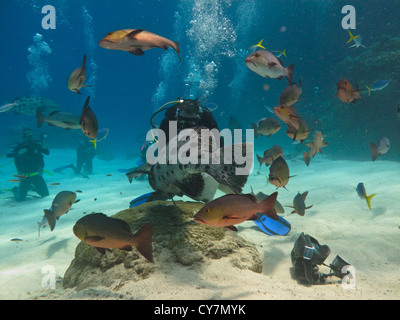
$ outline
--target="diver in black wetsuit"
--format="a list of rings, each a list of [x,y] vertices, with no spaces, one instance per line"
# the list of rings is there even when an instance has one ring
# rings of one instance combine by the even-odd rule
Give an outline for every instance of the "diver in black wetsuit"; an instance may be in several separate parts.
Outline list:
[[[18,187],[14,187],[13,190],[15,200],[19,202],[26,200],[27,193],[31,188],[42,197],[48,196],[49,192],[46,184],[42,176],[44,165],[43,155],[49,155],[49,151],[45,145],[43,135],[40,141],[34,141],[33,132],[31,129],[23,129],[22,138],[23,141],[16,146],[11,153],[7,154],[7,158],[14,158],[16,168],[21,180]]]
[[[186,99],[178,98],[179,102],[167,108],[164,119],[162,121],[159,127],[159,129],[163,130],[166,136],[167,143],[171,137],[169,137],[169,121],[177,121],[177,133],[184,129],[196,127],[205,127],[209,129],[215,129],[219,130],[218,125],[214,117],[211,112],[207,108],[203,107],[198,99]],[[151,122],[154,116],[160,111],[165,109],[161,109],[153,115]]]
[[[86,174],[92,174],[93,172],[93,166],[92,161],[96,154],[96,151],[93,144],[88,139],[84,138],[82,138],[77,148],[77,158],[76,167],[72,165],[71,166],[75,173],[75,174],[79,174],[83,167],[83,173]]]

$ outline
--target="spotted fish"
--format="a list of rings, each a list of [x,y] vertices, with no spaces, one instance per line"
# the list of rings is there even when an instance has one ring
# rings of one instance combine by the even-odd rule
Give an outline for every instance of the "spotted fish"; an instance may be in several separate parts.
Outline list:
[[[36,109],[43,114],[48,114],[54,111],[58,111],[62,107],[52,100],[39,96],[25,96],[23,97],[17,98],[14,100],[15,106],[11,109],[17,114],[24,114],[29,115],[36,116]]]
[[[243,168],[243,165],[239,165],[235,162],[236,156],[232,155],[232,164],[224,163],[224,156],[225,152],[230,152],[234,153],[234,147],[231,148],[227,146],[219,149],[220,153],[220,160],[217,164],[213,164],[212,157],[216,152],[210,153],[201,144],[201,140],[200,127],[193,128],[198,134],[198,155],[196,164],[192,163],[184,164],[178,162],[171,164],[168,158],[166,164],[157,163],[152,166],[149,172],[149,182],[152,188],[155,190],[154,197],[161,196],[166,196],[171,199],[174,196],[181,196],[185,195],[195,200],[199,201],[208,202],[212,200],[218,187],[226,187],[230,191],[234,193],[241,193],[243,187],[247,181],[248,175],[236,175],[236,168]],[[205,153],[210,154],[208,165],[201,158]],[[187,142],[178,141],[176,150],[180,150]],[[242,154],[250,145],[243,144],[236,146],[241,148]],[[253,163],[252,153],[249,163]],[[169,149],[169,145],[167,145],[165,150]],[[168,150],[165,154],[169,155]]]

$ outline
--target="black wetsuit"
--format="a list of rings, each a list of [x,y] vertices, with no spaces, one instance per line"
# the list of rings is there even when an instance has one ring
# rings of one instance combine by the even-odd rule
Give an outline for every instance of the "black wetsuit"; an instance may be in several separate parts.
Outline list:
[[[29,142],[23,142],[18,144],[11,153],[6,156],[10,158],[13,157],[18,174],[22,176],[18,187],[15,187],[13,190],[16,201],[25,201],[27,193],[31,188],[43,197],[48,196],[49,192],[46,184],[42,176],[44,165],[43,154],[49,155],[49,150],[42,147],[41,143],[33,141]]]
[[[216,121],[211,112],[205,109],[200,108],[201,111],[199,112],[197,117],[193,118],[186,118],[178,115],[177,111],[181,104],[177,104],[172,106],[166,111],[165,116],[160,125],[159,129],[163,130],[166,135],[166,141],[168,142],[171,137],[169,137],[169,121],[177,121],[177,133],[184,129],[196,127],[205,127],[209,129],[215,129],[219,130],[218,125]]]
[[[85,142],[79,144],[78,148],[77,149],[77,160],[76,167],[73,167],[74,172],[78,175],[81,171],[83,167],[84,173],[88,174],[92,174],[93,172],[93,168],[92,161],[95,155],[96,155],[96,151],[93,144],[89,141],[85,141]]]

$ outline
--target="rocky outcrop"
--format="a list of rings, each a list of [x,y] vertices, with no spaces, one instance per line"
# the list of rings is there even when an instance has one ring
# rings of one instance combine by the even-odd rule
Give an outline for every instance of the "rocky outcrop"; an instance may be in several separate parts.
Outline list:
[[[165,272],[172,269],[174,264],[178,264],[197,269],[201,274],[201,265],[211,259],[226,259],[227,263],[231,263],[236,267],[262,273],[262,263],[260,255],[254,246],[233,232],[224,228],[211,227],[194,222],[193,216],[204,204],[200,203],[177,201],[175,206],[172,202],[158,201],[143,204],[135,208],[124,210],[111,217],[124,220],[129,224],[133,233],[150,221],[153,225],[153,245],[154,263],[150,263],[133,248],[131,252],[115,249],[102,256],[97,250],[83,242],[79,243],[76,249],[74,258],[64,276],[63,284],[65,288],[75,288],[79,290],[92,287],[101,286],[109,287],[116,284],[127,281],[137,281],[149,277],[158,270]]]

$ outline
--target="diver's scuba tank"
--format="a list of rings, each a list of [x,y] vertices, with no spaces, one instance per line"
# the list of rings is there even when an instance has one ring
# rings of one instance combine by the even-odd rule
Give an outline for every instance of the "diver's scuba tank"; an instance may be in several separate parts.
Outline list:
[[[296,279],[302,282],[309,284],[324,283],[326,279],[331,276],[335,276],[343,279],[348,273],[343,272],[345,266],[349,266],[350,264],[337,255],[328,267],[324,262],[331,252],[330,248],[326,245],[320,245],[318,240],[303,232],[296,241],[291,252],[291,259],[295,274]],[[318,265],[323,265],[330,268],[330,272],[327,274],[319,273],[319,269]]]

